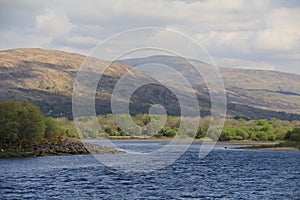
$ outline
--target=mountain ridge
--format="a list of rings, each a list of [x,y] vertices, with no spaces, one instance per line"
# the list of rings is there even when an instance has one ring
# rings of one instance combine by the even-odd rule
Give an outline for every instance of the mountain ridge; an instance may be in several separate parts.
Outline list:
[[[260,84],[263,78],[268,78],[274,77],[269,84],[273,84],[275,88],[278,87],[279,92],[282,84],[288,84],[292,87],[287,90],[295,91],[295,93],[300,94],[300,86],[290,85],[290,80],[297,79],[297,81],[300,81],[300,75],[291,73],[278,71],[274,70],[250,69],[240,68],[232,68],[228,67],[216,66],[223,77],[224,84],[227,89],[232,87],[236,87],[241,81],[237,79],[246,78],[251,72],[251,79],[256,75],[260,77]],[[181,58],[173,56],[161,55],[155,55],[153,56],[143,57],[118,60],[120,63],[136,67],[144,63],[151,63],[151,62],[164,64],[172,67],[180,71],[182,65],[187,65]],[[191,61],[191,65],[195,65],[198,69],[206,71],[208,67],[208,70],[210,65],[204,62],[194,59],[184,59],[188,61]],[[283,79],[277,82],[273,79],[277,78],[279,79],[283,77],[288,77],[288,79],[283,83]],[[254,85],[254,81],[248,80],[250,84]],[[230,74],[239,74],[239,76],[234,77]],[[252,89],[255,89],[259,87],[259,85],[255,85],[257,86]],[[228,79],[233,78],[234,78],[234,81]],[[245,89],[248,86],[243,85]],[[266,77],[265,74],[269,75]],[[184,68],[185,70],[188,68]]]
[[[39,105],[44,113],[54,116],[62,116],[72,117],[71,101],[71,97],[74,81],[78,70],[86,56],[74,53],[69,53],[64,51],[24,48],[15,49],[0,51],[0,99],[4,100],[11,99],[28,100]],[[231,117],[258,118],[266,118],[269,116],[276,118],[289,119],[289,120],[300,119],[300,96],[290,94],[299,94],[297,84],[293,84],[286,81],[286,79],[300,84],[300,76],[286,73],[276,72],[269,72],[265,74],[272,74],[276,73],[277,78],[281,77],[283,84],[274,83],[272,89],[272,84],[267,84],[266,87],[269,91],[264,88],[247,88],[247,81],[240,81],[242,88],[237,88],[236,80],[243,78],[243,73],[247,72],[249,81],[257,72],[243,71],[221,68],[221,71],[225,69],[225,80],[227,92],[228,104],[228,112]],[[133,110],[133,114],[140,112],[147,112],[151,103],[161,103],[169,109],[169,114],[175,115],[178,110],[178,104],[174,95],[164,87],[157,87],[151,86],[150,89],[143,88],[136,92],[130,103]],[[119,78],[130,70],[134,69],[134,65],[131,66],[126,63],[113,62],[108,70],[103,74],[101,83],[97,91],[96,102],[97,114],[103,114],[110,113],[110,99],[112,91]],[[205,86],[193,86],[199,98],[199,103],[204,113],[209,113],[209,94],[205,90]],[[131,81],[137,81],[151,78],[141,73],[131,75]],[[93,58],[100,68],[109,62]],[[192,79],[196,77],[191,76],[190,72],[183,72]],[[150,95],[160,94],[158,100]],[[266,80],[260,80],[261,74],[257,79],[265,84]],[[173,62],[174,67],[180,69],[180,62],[177,67]],[[227,75],[231,73],[238,73],[235,76]],[[272,81],[275,79],[264,77]],[[232,76],[234,81],[229,82]],[[163,62],[170,62],[168,59]],[[149,102],[142,102],[149,99]],[[200,64],[205,65],[202,61]]]

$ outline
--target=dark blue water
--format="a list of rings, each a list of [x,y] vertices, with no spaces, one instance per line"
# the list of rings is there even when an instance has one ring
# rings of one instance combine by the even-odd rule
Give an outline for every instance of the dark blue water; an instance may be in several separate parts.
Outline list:
[[[179,159],[173,164],[161,170],[149,173],[127,173],[116,171],[101,164],[90,155],[62,156],[0,160],[0,199],[219,199],[300,199],[300,151],[234,150],[225,150],[221,144],[207,156],[203,160],[198,157],[199,145],[192,145],[190,149]],[[128,149],[143,150],[155,149],[165,141],[116,141],[121,146]]]

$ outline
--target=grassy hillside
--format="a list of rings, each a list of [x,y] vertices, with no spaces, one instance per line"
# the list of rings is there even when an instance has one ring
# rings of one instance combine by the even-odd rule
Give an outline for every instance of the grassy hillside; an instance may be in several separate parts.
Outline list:
[[[42,112],[48,116],[58,117],[63,116],[72,117],[72,105],[71,96],[76,74],[86,56],[54,50],[32,49],[14,49],[12,50],[0,51],[0,99],[5,100],[13,99],[22,100],[28,100],[35,103],[41,108]],[[256,118],[265,118],[300,119],[300,101],[299,90],[300,76],[291,74],[269,71],[264,71],[221,68],[221,70],[227,91],[228,103],[228,114],[233,117]],[[106,114],[111,112],[110,107],[110,98],[115,85],[121,76],[133,68],[125,64],[137,65],[155,58],[167,64],[171,64],[179,71],[192,80],[200,79],[200,77],[189,68],[183,68],[181,62],[173,58],[162,56],[158,56],[145,59],[141,59],[122,61],[123,64],[115,62],[105,71],[99,83],[96,95],[96,108],[97,114]],[[167,88],[157,84],[152,84],[140,88],[133,94],[130,104],[132,114],[143,113],[148,112],[149,107],[153,104],[159,103],[165,106],[168,114],[175,115],[180,115],[180,110],[176,96]],[[197,92],[198,96],[199,104],[202,110],[201,114],[209,114],[210,104],[209,92],[203,83],[199,85],[193,85],[194,89],[189,92]],[[130,78],[133,84],[138,84],[144,80],[152,80],[150,77],[141,72],[130,73]],[[107,65],[107,62],[94,58],[90,58],[90,60],[96,68],[91,69],[91,73],[97,73]],[[172,84],[172,76],[168,76],[169,80],[168,86],[176,88],[180,91],[187,91],[186,85],[178,85]],[[201,69],[209,71],[210,67],[206,63],[197,62]],[[120,103],[124,100],[119,99]]]

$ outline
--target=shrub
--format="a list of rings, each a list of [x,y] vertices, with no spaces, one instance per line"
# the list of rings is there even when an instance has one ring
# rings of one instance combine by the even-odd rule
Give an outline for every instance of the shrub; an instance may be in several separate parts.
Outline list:
[[[257,133],[256,136],[260,141],[267,141],[268,140],[268,136],[267,133],[261,131]]]
[[[293,129],[293,131],[288,132],[286,136],[286,138],[290,140],[291,141],[300,142],[300,127],[297,127]]]

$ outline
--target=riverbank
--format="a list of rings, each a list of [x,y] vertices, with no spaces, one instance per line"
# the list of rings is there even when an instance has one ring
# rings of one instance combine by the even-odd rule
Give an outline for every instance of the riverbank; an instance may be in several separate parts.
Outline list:
[[[121,154],[126,152],[111,147],[101,146],[101,145],[85,143],[84,144],[78,139],[74,139],[68,138],[64,140],[59,142],[49,142],[36,145],[37,149],[35,155],[33,149],[27,149],[11,148],[5,149],[0,151],[0,159],[3,158],[21,158],[25,157],[44,156],[66,156],[70,155],[91,154]]]
[[[1,149],[0,154],[0,159],[9,158],[16,158],[31,157],[33,156],[33,152],[31,151],[25,150],[21,149],[23,150],[8,148],[10,149]]]
[[[82,140],[68,138],[60,142],[42,143],[44,144],[37,145],[37,149],[36,156],[66,156],[70,155],[91,154],[122,154],[127,152],[114,148],[100,145],[96,144],[93,144],[87,140],[82,142]],[[299,143],[289,142],[266,142],[250,141],[243,140],[239,141],[232,141],[218,142],[218,144],[222,144],[227,149],[241,149],[264,150],[300,150],[300,146]],[[16,158],[31,157],[35,156],[33,149],[26,149],[10,148],[0,152],[0,158]],[[131,137],[115,137],[114,140],[173,140],[170,138],[159,138],[155,137],[151,138]],[[194,143],[201,143],[204,141],[200,139],[194,140]]]
[[[233,140],[231,141],[218,141],[218,144],[223,144],[227,149],[227,147],[233,149],[240,149],[271,150],[300,150],[300,144],[295,142],[285,141],[262,141],[242,140]],[[164,137],[143,137],[123,136],[118,136],[116,137],[111,137],[108,139],[115,140],[171,140],[174,138]],[[200,143],[204,142],[204,138],[199,138],[201,139],[196,139],[192,142],[194,143]],[[214,142],[212,141],[206,141],[209,142]]]
[[[300,150],[300,144],[295,142],[283,141],[285,142],[269,143],[261,143],[243,144],[243,145],[239,147],[235,147],[235,149],[244,149],[261,150]]]

